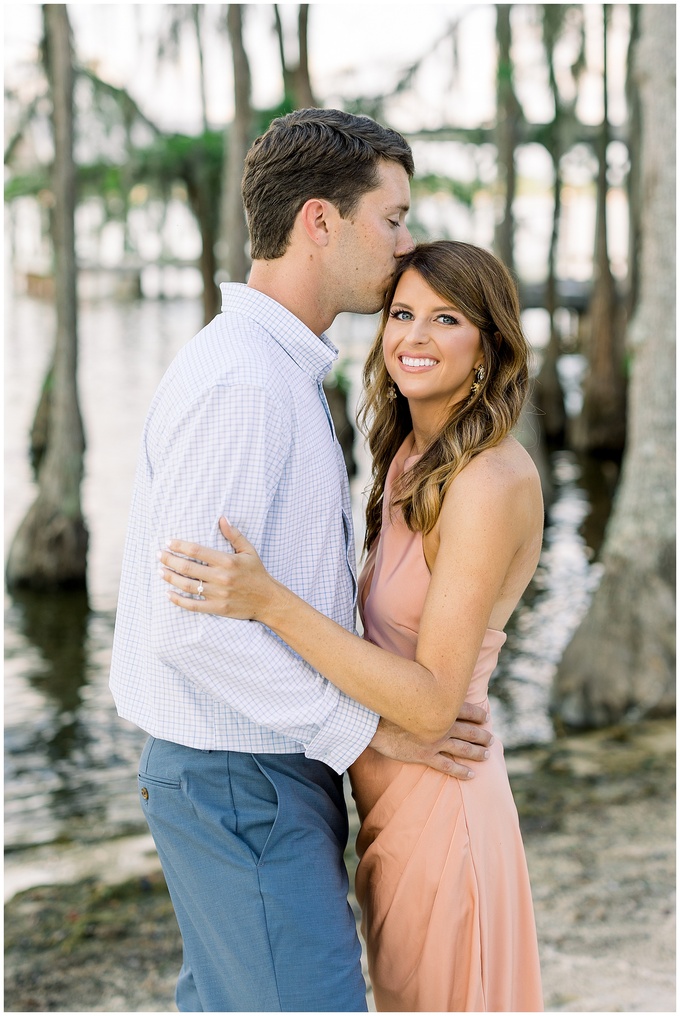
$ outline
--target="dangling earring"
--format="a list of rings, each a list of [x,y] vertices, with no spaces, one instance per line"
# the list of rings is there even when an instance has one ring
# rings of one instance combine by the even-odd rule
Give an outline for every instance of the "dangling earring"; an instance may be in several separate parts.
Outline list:
[[[387,400],[391,402],[397,398],[396,386],[391,378],[388,382],[386,396]]]
[[[475,369],[474,381],[470,390],[470,397],[474,397],[479,390],[485,378],[486,374],[484,365],[483,364]]]

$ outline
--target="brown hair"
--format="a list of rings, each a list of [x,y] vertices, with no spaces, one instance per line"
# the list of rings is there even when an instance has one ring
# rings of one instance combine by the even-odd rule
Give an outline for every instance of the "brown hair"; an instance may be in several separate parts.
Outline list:
[[[351,215],[362,196],[379,185],[378,164],[381,159],[394,161],[402,166],[410,178],[414,170],[412,151],[401,135],[366,116],[357,116],[337,110],[309,108],[295,111],[272,121],[265,133],[256,139],[246,156],[242,189],[250,236],[252,258],[272,260],[281,257],[287,248],[296,215],[307,200],[317,197],[332,202],[344,219]]]
[[[528,393],[529,374],[528,369],[529,348],[522,330],[516,285],[506,267],[491,252],[463,242],[439,241],[419,245],[400,259],[396,275],[385,302],[378,334],[370,351],[363,373],[364,391],[358,417],[372,454],[373,472],[366,513],[365,551],[369,549],[380,531],[384,485],[390,463],[412,426],[408,403],[398,390],[396,399],[387,398],[392,384],[383,359],[382,339],[398,280],[407,270],[415,270],[436,293],[461,311],[480,331],[486,376],[478,391],[452,407],[447,422],[423,455],[396,486],[391,507],[400,509],[409,528],[427,533],[435,526],[448,485],[476,453],[500,443],[516,423]]]

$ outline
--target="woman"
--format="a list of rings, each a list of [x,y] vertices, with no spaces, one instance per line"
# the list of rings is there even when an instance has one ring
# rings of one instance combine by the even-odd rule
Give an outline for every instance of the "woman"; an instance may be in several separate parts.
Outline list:
[[[161,557],[171,600],[182,608],[262,621],[338,688],[427,742],[443,736],[464,700],[488,707],[487,685],[506,637],[502,631],[535,569],[541,548],[543,509],[539,479],[530,457],[510,434],[525,400],[528,382],[527,355],[515,286],[503,265],[487,251],[466,244],[442,241],[418,246],[401,260],[364,373],[365,393],[362,413],[373,458],[373,480],[367,505],[366,560],[359,591],[365,638],[361,641],[313,609],[268,575],[250,544],[223,519],[220,527],[237,554],[223,554],[175,540]],[[458,781],[421,765],[397,763],[367,749],[349,770],[361,823],[356,884],[375,1000],[380,1011],[539,1011],[542,1005],[534,921],[523,847],[499,741],[470,782]]]

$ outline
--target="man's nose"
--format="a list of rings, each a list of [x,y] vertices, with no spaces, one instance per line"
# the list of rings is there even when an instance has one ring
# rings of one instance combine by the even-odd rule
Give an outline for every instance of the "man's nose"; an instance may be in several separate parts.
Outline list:
[[[398,240],[395,252],[395,256],[399,257],[402,256],[414,248],[415,243],[407,227],[404,224],[399,231]]]

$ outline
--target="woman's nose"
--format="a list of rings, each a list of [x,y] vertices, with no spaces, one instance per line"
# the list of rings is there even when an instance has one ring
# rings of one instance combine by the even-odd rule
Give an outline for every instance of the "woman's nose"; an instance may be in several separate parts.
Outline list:
[[[425,343],[429,341],[429,331],[427,322],[419,319],[410,320],[406,336],[407,342],[417,345]]]

